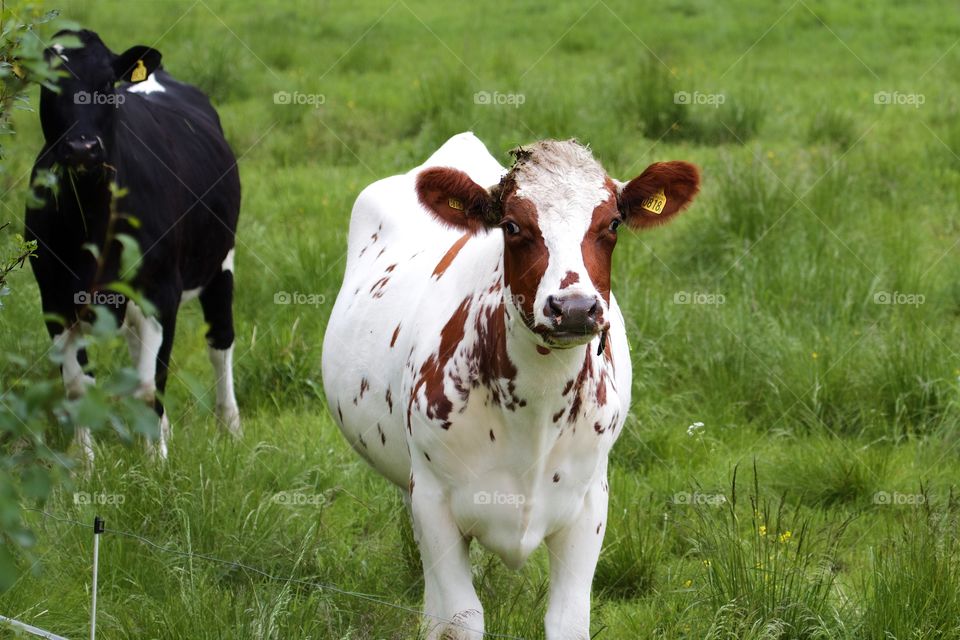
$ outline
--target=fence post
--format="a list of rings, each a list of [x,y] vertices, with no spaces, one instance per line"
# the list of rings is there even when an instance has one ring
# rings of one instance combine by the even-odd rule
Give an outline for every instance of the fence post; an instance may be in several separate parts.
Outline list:
[[[95,640],[96,628],[97,594],[98,570],[99,542],[99,536],[104,530],[104,522],[99,516],[95,516],[94,523],[94,539],[93,552],[92,575],[92,592],[91,611],[90,634],[90,640]]]

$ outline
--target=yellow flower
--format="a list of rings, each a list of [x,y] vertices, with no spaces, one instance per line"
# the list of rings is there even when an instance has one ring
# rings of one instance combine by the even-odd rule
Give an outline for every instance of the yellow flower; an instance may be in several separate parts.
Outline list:
[[[780,543],[787,544],[791,539],[792,535],[791,531],[787,530],[780,534],[778,538]]]
[[[811,353],[811,355],[813,359],[817,359],[818,357],[818,353],[814,351],[814,352]]]
[[[711,561],[708,559],[703,559],[702,562],[704,566],[709,568],[711,565]]]
[[[690,588],[692,585],[692,581],[693,580],[689,579],[685,581],[684,586],[686,588]]]
[[[760,525],[758,531],[760,536],[766,536],[767,532],[767,527],[764,525]]]

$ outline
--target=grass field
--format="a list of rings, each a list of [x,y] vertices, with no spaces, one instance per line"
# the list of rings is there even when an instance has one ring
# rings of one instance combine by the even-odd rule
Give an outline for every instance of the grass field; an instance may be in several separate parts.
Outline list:
[[[96,472],[44,505],[52,515],[88,522],[99,512],[111,528],[135,532],[167,548],[244,562],[283,579],[160,551],[131,538],[106,533],[101,543],[99,638],[417,638],[417,617],[407,611],[284,579],[323,583],[415,610],[423,593],[419,562],[400,497],[351,451],[327,413],[319,372],[321,337],[341,279],[350,206],[365,184],[417,165],[450,135],[470,128],[505,162],[507,148],[544,137],[575,137],[590,144],[611,175],[628,180],[654,160],[681,159],[698,163],[705,179],[696,204],[670,227],[621,238],[614,260],[614,285],[632,338],[635,402],[611,462],[611,517],[594,587],[593,626],[596,638],[960,638],[960,537],[955,489],[960,479],[960,269],[956,246],[960,236],[959,12],[933,0],[908,3],[708,1],[549,3],[159,1],[62,1],[63,17],[97,31],[114,50],[155,42],[167,69],[210,93],[240,162],[244,193],[237,252],[237,385],[246,436],[236,443],[218,435],[199,305],[182,308],[167,401],[175,430],[167,465],[151,464],[140,449],[101,439]],[[83,637],[89,612],[90,530],[33,515],[43,562],[0,597],[0,612],[69,637]],[[546,555],[542,550],[517,574],[474,547],[477,583],[491,633],[541,638],[547,583]],[[58,375],[43,355],[49,346],[31,273],[15,273],[0,319],[0,352],[15,352]],[[22,112],[0,176],[0,221],[21,225],[26,173],[42,142],[36,115]],[[326,301],[317,305],[274,304],[277,292],[317,294]],[[117,367],[124,356],[119,342],[93,355],[98,368]],[[72,491],[103,495],[120,504],[76,505]],[[18,384],[7,364],[0,363],[0,387]],[[288,92],[291,104],[275,103],[275,92]]]

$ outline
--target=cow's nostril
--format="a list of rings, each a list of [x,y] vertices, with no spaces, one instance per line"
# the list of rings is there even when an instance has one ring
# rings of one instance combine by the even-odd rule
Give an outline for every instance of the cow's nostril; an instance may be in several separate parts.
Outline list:
[[[588,311],[588,315],[591,319],[595,319],[599,310],[599,301],[595,300],[593,304]]]
[[[554,318],[560,318],[563,314],[563,308],[560,303],[553,295],[547,297],[547,305],[548,315]]]

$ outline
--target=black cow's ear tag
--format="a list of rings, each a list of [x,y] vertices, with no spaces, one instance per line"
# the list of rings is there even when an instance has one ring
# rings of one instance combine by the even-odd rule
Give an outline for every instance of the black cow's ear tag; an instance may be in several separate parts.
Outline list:
[[[147,70],[142,59],[138,59],[135,67],[130,76],[131,82],[140,82],[146,80],[147,76]]]

